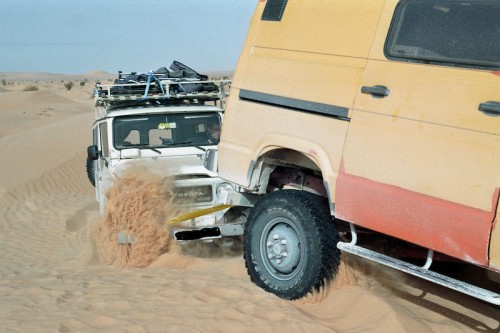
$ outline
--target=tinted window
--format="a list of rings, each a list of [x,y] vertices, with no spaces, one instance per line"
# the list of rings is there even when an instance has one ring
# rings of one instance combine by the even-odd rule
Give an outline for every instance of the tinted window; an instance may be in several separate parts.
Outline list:
[[[101,142],[102,154],[104,157],[108,157],[109,155],[108,137],[107,124],[108,123],[102,123],[99,125],[99,129],[101,138]]]
[[[480,68],[500,68],[500,1],[468,1],[402,0],[397,7],[385,47],[386,56],[392,59],[410,61]]]

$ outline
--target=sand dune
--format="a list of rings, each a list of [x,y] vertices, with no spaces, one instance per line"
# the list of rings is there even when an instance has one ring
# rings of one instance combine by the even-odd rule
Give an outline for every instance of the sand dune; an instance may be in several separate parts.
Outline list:
[[[90,114],[91,108],[91,102],[92,87],[78,87],[71,91],[62,90],[64,88],[48,90],[41,85],[36,85],[45,90],[33,91],[21,91],[19,87],[15,90],[6,89],[0,96],[0,113],[2,121],[0,123],[0,138],[18,133],[23,133],[23,135],[28,135],[27,131],[64,120],[68,117],[83,113]]]
[[[4,79],[7,81],[22,82],[45,81],[59,81],[63,80],[67,81],[74,80],[106,80],[111,78],[115,75],[108,72],[102,71],[93,71],[88,73],[78,74],[60,74],[56,73],[36,72],[0,72],[0,79]]]
[[[13,92],[9,92],[9,96],[5,96],[2,99],[2,107],[11,108],[20,108],[29,106],[30,107],[37,103],[50,104],[62,104],[75,103],[68,98],[49,91],[27,91],[19,92],[15,91]]]
[[[0,129],[4,135],[0,139],[0,331],[7,332],[471,332],[500,332],[500,309],[425,281],[348,256],[344,256],[338,279],[321,294],[292,302],[281,300],[253,285],[247,276],[241,255],[207,257],[182,255],[173,242],[167,252],[156,256],[147,267],[134,268],[107,262],[98,253],[104,249],[111,251],[112,247],[96,243],[92,233],[101,222],[93,189],[86,178],[84,166],[86,146],[90,144],[93,108],[85,90],[66,93],[58,86],[51,89],[49,84],[47,90],[31,94],[24,92],[5,92],[0,95]],[[28,110],[37,110],[42,105],[61,105],[43,119]],[[153,214],[153,220],[161,220],[165,216]],[[26,123],[15,130],[8,129]]]

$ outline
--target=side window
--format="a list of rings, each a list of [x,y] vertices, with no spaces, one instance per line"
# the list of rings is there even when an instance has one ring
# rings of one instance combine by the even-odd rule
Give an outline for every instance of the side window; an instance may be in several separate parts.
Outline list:
[[[488,0],[480,1],[437,0],[402,0],[397,6],[385,46],[385,52],[388,59],[465,67],[495,69],[500,68],[500,2]]]
[[[96,126],[93,130],[93,145],[97,146],[99,151],[100,149],[101,151],[100,145],[99,147],[98,136],[98,129]]]
[[[109,157],[109,143],[108,136],[107,123],[104,122],[99,125],[99,128],[102,153],[103,157]]]

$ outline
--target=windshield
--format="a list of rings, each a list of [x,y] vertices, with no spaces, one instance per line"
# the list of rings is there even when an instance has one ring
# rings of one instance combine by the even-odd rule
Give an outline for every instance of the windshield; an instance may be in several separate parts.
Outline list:
[[[209,112],[205,113],[194,113],[147,115],[139,115],[119,117],[115,118],[113,123],[114,143],[115,148],[120,149],[128,148],[171,147],[206,145],[215,145],[219,142],[221,126],[220,115],[216,112]]]

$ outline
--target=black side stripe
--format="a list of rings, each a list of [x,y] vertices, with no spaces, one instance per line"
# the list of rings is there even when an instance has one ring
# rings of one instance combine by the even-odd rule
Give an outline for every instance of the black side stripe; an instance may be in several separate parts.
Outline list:
[[[242,89],[240,90],[239,99],[276,106],[285,107],[298,111],[308,112],[340,118],[344,120],[349,120],[348,115],[348,108],[334,105],[312,102],[303,100],[280,96]]]

